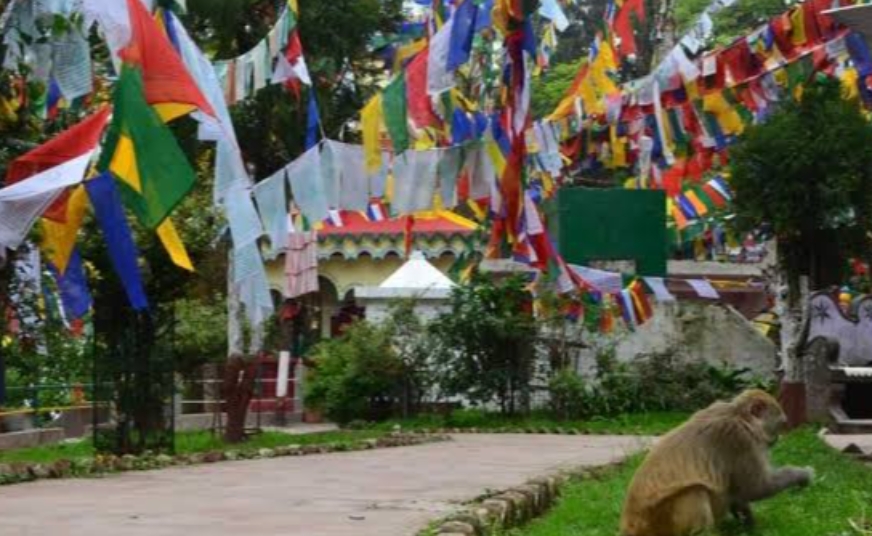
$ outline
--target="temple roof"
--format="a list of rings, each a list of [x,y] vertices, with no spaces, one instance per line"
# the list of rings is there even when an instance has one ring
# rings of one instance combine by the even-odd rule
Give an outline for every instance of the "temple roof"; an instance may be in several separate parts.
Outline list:
[[[319,237],[340,237],[365,235],[396,236],[405,234],[406,218],[397,218],[380,221],[371,221],[363,213],[354,211],[340,211],[342,226],[336,226],[328,220],[318,232]],[[413,215],[415,219],[412,231],[413,235],[438,235],[447,236],[472,234],[478,226],[475,222],[449,211],[440,211],[436,212],[424,212]]]

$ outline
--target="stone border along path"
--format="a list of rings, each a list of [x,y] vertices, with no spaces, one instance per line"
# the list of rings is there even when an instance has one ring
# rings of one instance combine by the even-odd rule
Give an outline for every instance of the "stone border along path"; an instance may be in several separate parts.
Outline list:
[[[462,505],[502,489],[523,489],[525,481],[581,467],[596,467],[616,462],[645,447],[651,440],[640,437],[500,434],[454,435],[451,441],[418,446],[335,454],[321,454],[171,468],[160,471],[132,472],[101,479],[49,481],[0,488],[0,508],[3,512],[2,531],[3,536],[30,536],[46,534],[86,536],[413,536],[433,522],[464,510]],[[552,487],[548,479],[538,481]]]

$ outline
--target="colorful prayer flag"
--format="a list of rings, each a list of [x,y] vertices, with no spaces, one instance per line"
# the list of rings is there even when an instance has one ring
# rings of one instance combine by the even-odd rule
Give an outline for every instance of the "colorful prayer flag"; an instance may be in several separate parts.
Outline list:
[[[181,58],[168,39],[166,34],[161,31],[141,0],[126,0],[130,18],[131,33],[130,43],[118,54],[125,63],[139,66],[142,71],[145,101],[154,106],[163,120],[168,121],[197,109],[214,116],[214,111],[183,64]]]
[[[145,100],[141,73],[132,67],[124,66],[116,86],[113,100],[114,114],[99,167],[102,171],[111,170],[122,182],[122,197],[143,225],[155,230],[189,192],[195,183],[195,174],[172,133]]]

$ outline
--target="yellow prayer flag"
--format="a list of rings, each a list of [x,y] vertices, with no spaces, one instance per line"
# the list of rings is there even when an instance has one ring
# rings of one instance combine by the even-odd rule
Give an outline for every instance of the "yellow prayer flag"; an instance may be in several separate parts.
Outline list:
[[[844,69],[840,79],[842,87],[842,95],[844,99],[849,100],[856,99],[859,95],[857,83],[858,79],[858,73],[854,67]]]
[[[138,193],[142,192],[141,180],[138,172],[136,155],[132,141],[127,137],[122,135],[119,138],[115,153],[110,163],[110,171]],[[158,236],[174,264],[188,271],[194,271],[193,265],[183,244],[172,222],[167,218],[156,229]]]
[[[122,135],[119,138],[117,146],[109,167],[110,171],[116,176],[128,184],[131,188],[137,192],[142,192],[141,181],[139,176],[133,144],[130,138]]]
[[[442,218],[450,221],[456,224],[464,227],[470,230],[475,230],[480,226],[474,222],[454,212],[447,210],[441,210],[437,211],[437,215]]]
[[[617,132],[617,126],[613,124],[610,128],[610,138],[612,157],[612,163],[613,167],[626,167],[627,163],[626,156],[626,150],[624,142],[625,138],[618,137]]]
[[[467,202],[467,206],[471,209],[474,215],[478,221],[483,222],[487,215],[484,209],[473,199],[469,199]]]
[[[42,250],[56,268],[60,274],[64,274],[75,246],[76,238],[84,217],[87,205],[87,195],[83,185],[79,185],[73,189],[67,203],[66,222],[61,223],[46,219],[42,219],[42,227],[43,233],[41,245]]]
[[[152,106],[164,123],[168,123],[174,119],[191,113],[197,110],[197,106],[180,103],[158,103]]]
[[[174,225],[170,219],[166,218],[157,228],[157,233],[164,247],[175,265],[190,272],[194,272],[195,270],[184,245]]]
[[[494,140],[485,142],[485,148],[489,157],[490,157],[496,173],[498,177],[503,177],[506,166],[506,161],[498,144]]]
[[[380,132],[382,121],[382,97],[379,93],[371,99],[361,111],[361,117],[366,168],[367,172],[371,174],[377,173],[382,166],[382,158],[380,144]]]
[[[689,191],[685,193],[685,196],[694,208],[699,216],[703,216],[708,213],[708,208],[701,200],[694,191]]]
[[[806,44],[807,38],[805,28],[805,14],[802,5],[793,9],[789,16],[792,28],[791,37],[792,44],[800,46]]]
[[[744,130],[744,125],[737,111],[729,104],[724,96],[721,92],[714,92],[703,97],[703,107],[705,111],[713,114],[725,135],[734,135],[741,134]]]
[[[299,12],[298,0],[288,0],[288,4],[295,14],[298,14]]]
[[[402,63],[406,60],[414,56],[421,51],[427,46],[427,39],[421,39],[411,43],[398,47],[396,54],[394,66],[394,70],[398,72],[402,67]]]

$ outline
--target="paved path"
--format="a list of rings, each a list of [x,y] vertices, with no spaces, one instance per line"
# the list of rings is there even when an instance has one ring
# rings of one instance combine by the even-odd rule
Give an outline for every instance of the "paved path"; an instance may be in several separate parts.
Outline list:
[[[564,468],[599,465],[620,459],[643,445],[644,439],[629,437],[596,437],[545,435],[460,435],[450,442],[414,447],[225,463],[120,475],[94,480],[43,481],[0,488],[0,533],[4,536],[43,536],[53,534],[78,536],[410,536],[451,509],[456,502],[473,499],[487,490],[504,489]]]
[[[872,454],[872,434],[836,435],[838,434],[826,434],[823,437],[826,442],[833,447],[841,451],[852,444],[860,448],[861,451],[865,454]]]

